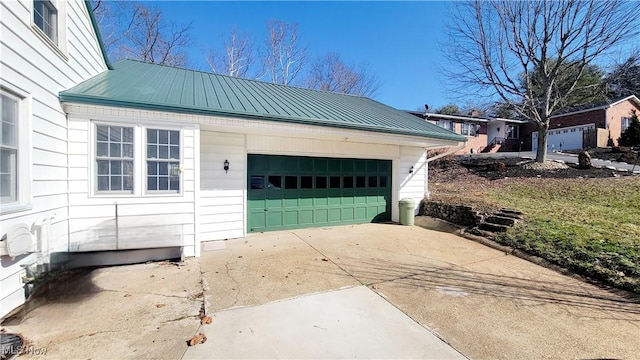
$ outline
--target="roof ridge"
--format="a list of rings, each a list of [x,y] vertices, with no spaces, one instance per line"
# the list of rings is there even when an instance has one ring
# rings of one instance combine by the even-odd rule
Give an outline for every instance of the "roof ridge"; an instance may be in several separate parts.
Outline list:
[[[124,58],[116,62],[116,64],[125,61],[135,62],[147,65],[151,65],[193,72],[213,76],[218,76],[230,79],[252,82],[269,85],[298,89],[305,91],[311,91],[320,93],[324,93],[359,98],[369,98],[364,96],[352,94],[343,93],[332,91],[313,89],[300,86],[280,84],[261,80],[238,77],[195,69],[173,65],[159,64],[136,59]]]

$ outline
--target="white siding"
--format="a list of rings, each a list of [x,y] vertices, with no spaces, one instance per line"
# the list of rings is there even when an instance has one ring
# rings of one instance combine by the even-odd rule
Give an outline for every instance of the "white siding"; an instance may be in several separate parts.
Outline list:
[[[547,146],[547,151],[574,150],[578,150],[582,149],[583,141],[583,132],[588,130],[595,131],[595,124],[587,124],[585,125],[581,125],[563,128],[551,129],[548,131]],[[532,150],[537,152],[538,142],[538,131],[532,133]],[[592,136],[596,136],[594,131]]]
[[[69,178],[72,185],[69,196],[69,251],[76,252],[106,250],[119,250],[176,246],[188,248],[185,253],[195,254],[195,163],[194,159],[197,128],[192,125],[180,128],[175,125],[170,126],[159,124],[152,119],[139,117],[119,119],[117,123],[100,116],[87,117],[69,114]],[[95,193],[94,145],[95,133],[95,123],[135,127],[134,136],[134,194],[114,195]],[[146,146],[144,132],[146,128],[177,130],[181,130],[181,191],[177,194],[162,194],[146,193],[146,167],[145,150]]]
[[[245,236],[245,216],[246,180],[246,163],[245,140],[244,135],[205,131],[201,131],[200,136],[201,147],[200,160],[200,204],[199,208],[200,214],[200,239],[204,241],[236,238]],[[224,160],[228,160],[230,164],[228,173],[223,170]]]
[[[19,155],[29,171],[19,173],[19,185],[28,188],[30,195],[25,200],[26,206],[17,211],[3,211],[0,215],[0,228],[5,231],[15,224],[22,223],[30,225],[42,223],[49,230],[40,237],[44,247],[42,253],[23,256],[13,259],[3,256],[0,272],[0,317],[25,301],[25,294],[21,279],[25,267],[37,262],[49,262],[49,252],[68,250],[68,228],[67,193],[69,188],[67,177],[67,125],[66,116],[58,100],[58,93],[75,85],[107,69],[106,68],[84,1],[53,1],[59,9],[60,38],[58,49],[47,43],[32,25],[32,0],[27,0],[0,2],[0,86],[23,97],[28,104],[30,115],[21,122],[22,130],[28,130],[29,148]]]
[[[395,145],[355,142],[350,142],[322,139],[295,137],[252,135],[247,135],[247,152],[253,154],[278,154],[287,155],[310,156],[347,157],[362,158],[391,159],[399,157],[399,147]]]
[[[427,193],[427,173],[428,175],[425,153],[424,149],[415,147],[400,147],[399,173],[397,178],[399,185],[399,199],[413,199],[416,205],[415,211],[417,212],[420,201],[424,198]],[[412,172],[410,173],[411,168]]]

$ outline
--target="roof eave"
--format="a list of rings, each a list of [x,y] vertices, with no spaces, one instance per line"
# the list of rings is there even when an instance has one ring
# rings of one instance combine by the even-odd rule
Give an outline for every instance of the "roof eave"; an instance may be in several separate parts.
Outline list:
[[[60,102],[89,104],[93,105],[117,107],[134,108],[138,109],[170,112],[185,113],[197,115],[202,115],[232,117],[248,119],[284,122],[289,123],[309,125],[311,121],[294,117],[272,116],[238,112],[233,112],[221,110],[216,110],[177,106],[164,105],[148,103],[141,103],[107,99],[74,94],[63,91],[59,95]],[[315,125],[338,128],[411,136],[416,136],[456,142],[467,142],[466,138],[453,133],[449,134],[437,134],[439,133],[427,134],[409,130],[385,128],[355,124],[348,124],[318,119],[314,119],[311,125]]]
[[[97,22],[93,13],[93,12],[90,0],[85,0],[84,2],[88,12],[92,26],[96,35],[100,50],[106,66],[109,71],[114,69],[108,57]]]

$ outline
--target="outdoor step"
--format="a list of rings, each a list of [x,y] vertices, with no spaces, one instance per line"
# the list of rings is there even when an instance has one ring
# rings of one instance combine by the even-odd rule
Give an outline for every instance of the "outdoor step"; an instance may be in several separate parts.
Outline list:
[[[505,232],[509,227],[504,225],[486,222],[483,223],[479,225],[479,230],[484,230],[497,233],[500,232]]]
[[[468,232],[471,234],[484,237],[487,238],[492,239],[497,237],[497,234],[494,232],[486,230],[478,229],[480,228],[477,227],[470,229]]]
[[[485,220],[486,222],[496,224],[508,226],[510,227],[514,225],[516,221],[517,220],[512,217],[505,216],[501,216],[498,214],[487,217]]]
[[[516,220],[520,220],[524,218],[520,215],[519,215],[512,213],[508,213],[498,212],[493,215],[494,216],[502,217],[504,218],[508,218]]]
[[[499,211],[504,214],[509,214],[522,215],[524,214],[520,211],[515,209],[507,208],[501,208]]]

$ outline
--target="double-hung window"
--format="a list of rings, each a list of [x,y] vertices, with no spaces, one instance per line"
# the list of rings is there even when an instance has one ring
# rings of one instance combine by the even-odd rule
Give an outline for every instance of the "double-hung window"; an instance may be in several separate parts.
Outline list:
[[[631,122],[632,122],[630,117],[622,117],[621,124],[621,132],[623,133],[631,126]]]
[[[453,131],[453,122],[450,120],[438,120],[437,125],[448,130]]]
[[[97,125],[96,144],[97,192],[109,191],[128,192],[133,192],[134,158],[134,132],[132,127]]]
[[[2,115],[0,135],[1,140],[0,145],[0,196],[2,204],[18,202],[18,165],[19,145],[18,133],[19,99],[7,93],[2,92],[1,97]]]
[[[475,123],[463,123],[462,125],[462,129],[461,134],[467,136],[476,136],[477,126]]]
[[[507,125],[507,134],[506,138],[509,139],[519,139],[519,126],[517,125]]]
[[[147,129],[147,191],[161,191],[180,192],[180,132],[176,130]]]
[[[34,8],[33,15],[34,24],[50,39],[56,44],[58,44],[58,12],[55,6],[50,0],[34,0],[33,4]]]

